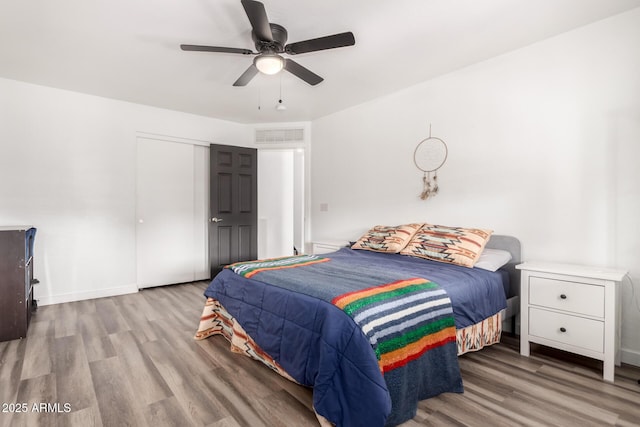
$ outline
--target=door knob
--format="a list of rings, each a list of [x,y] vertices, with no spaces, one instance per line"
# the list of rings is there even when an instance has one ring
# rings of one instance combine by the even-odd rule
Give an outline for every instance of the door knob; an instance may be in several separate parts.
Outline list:
[[[223,221],[223,219],[215,217],[214,217],[210,219],[210,223],[211,222],[217,223]]]

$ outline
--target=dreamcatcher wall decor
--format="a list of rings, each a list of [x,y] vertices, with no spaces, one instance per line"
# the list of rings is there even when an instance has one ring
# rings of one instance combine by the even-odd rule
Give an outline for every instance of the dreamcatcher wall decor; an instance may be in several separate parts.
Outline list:
[[[437,171],[443,166],[446,161],[448,153],[448,149],[446,144],[442,139],[431,136],[431,124],[429,127],[429,137],[421,141],[416,147],[414,154],[414,162],[417,168],[423,172],[423,190],[420,197],[423,201],[438,194],[439,190]]]

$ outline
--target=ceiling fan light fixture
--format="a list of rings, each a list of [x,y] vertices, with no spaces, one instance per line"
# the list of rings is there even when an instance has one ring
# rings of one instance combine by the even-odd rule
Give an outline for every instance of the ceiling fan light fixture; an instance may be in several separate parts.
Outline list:
[[[287,108],[284,104],[281,98],[276,105],[275,109],[278,111],[285,111]]]
[[[272,75],[276,74],[282,70],[284,66],[284,61],[282,57],[276,54],[262,54],[255,58],[255,65],[258,70],[263,73],[268,75]]]

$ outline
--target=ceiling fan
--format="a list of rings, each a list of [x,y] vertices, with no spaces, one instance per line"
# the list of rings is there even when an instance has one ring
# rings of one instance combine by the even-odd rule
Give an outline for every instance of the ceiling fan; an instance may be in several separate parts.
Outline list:
[[[242,0],[241,2],[252,26],[252,36],[257,52],[246,49],[225,47],[190,45],[184,44],[180,45],[182,50],[241,54],[246,55],[257,55],[247,70],[234,82],[233,86],[246,86],[259,71],[265,74],[275,74],[284,69],[311,85],[316,85],[324,79],[291,59],[283,58],[281,54],[293,55],[355,45],[354,33],[348,32],[292,43],[286,44],[288,34],[286,29],[280,25],[269,22],[262,2],[251,0]]]

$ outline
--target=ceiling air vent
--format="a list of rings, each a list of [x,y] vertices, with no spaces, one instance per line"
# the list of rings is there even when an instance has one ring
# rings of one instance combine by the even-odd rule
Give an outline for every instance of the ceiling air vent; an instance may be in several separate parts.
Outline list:
[[[272,144],[295,143],[300,143],[304,142],[304,128],[287,128],[285,129],[256,129],[255,136],[255,144]]]

